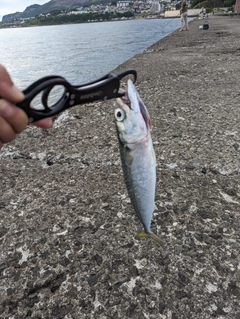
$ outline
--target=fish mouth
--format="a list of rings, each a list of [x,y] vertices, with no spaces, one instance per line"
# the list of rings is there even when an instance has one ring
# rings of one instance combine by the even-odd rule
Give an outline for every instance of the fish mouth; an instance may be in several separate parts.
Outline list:
[[[122,98],[122,101],[128,106],[131,111],[132,109],[135,113],[139,113],[140,112],[148,129],[151,131],[152,127],[150,117],[147,109],[144,103],[139,95],[137,90],[135,86],[131,80],[128,80],[128,83],[127,88],[125,92],[125,94]]]
[[[120,105],[128,112],[129,110],[134,112],[136,115],[140,113],[146,125],[147,129],[151,131],[152,127],[150,117],[147,109],[145,105],[140,97],[136,88],[132,81],[129,78],[127,85],[127,87],[124,93],[124,95],[118,98],[120,103],[118,104]]]
[[[131,106],[131,101],[128,94],[128,89],[127,87],[125,93],[121,98],[122,102],[126,105],[131,109],[132,109]]]
[[[131,110],[136,111],[134,112],[139,112],[139,96],[137,92],[136,88],[132,81],[132,80],[128,79],[127,84],[124,94],[121,98],[122,102]]]

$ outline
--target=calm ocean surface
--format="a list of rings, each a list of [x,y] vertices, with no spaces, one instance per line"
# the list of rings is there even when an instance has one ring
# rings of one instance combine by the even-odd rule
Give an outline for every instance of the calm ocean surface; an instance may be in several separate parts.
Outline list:
[[[64,77],[73,84],[78,85],[98,78],[108,73],[119,65],[132,57],[136,54],[141,53],[147,48],[170,33],[180,27],[180,19],[152,19],[146,20],[142,19],[140,20],[133,20],[95,23],[37,27],[8,29],[0,29],[0,63],[7,67],[16,85],[23,89],[34,81],[44,76],[51,75],[59,75]]]

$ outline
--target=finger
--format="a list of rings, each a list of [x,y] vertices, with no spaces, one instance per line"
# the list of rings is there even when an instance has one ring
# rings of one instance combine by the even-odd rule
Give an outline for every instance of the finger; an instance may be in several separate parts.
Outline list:
[[[13,102],[19,102],[23,100],[24,99],[24,95],[13,83],[8,73],[5,68],[1,65],[0,66],[0,96],[4,98]]]
[[[3,118],[9,125],[13,129],[15,133],[21,133],[26,127],[28,123],[28,119],[26,113],[22,110],[9,102],[3,99],[0,99],[0,118]],[[6,135],[8,132],[7,130]]]
[[[13,83],[10,77],[10,76],[5,68],[1,65],[0,66],[0,78],[5,82],[11,84],[9,85],[13,85]]]
[[[0,117],[0,138],[1,144],[6,143],[13,141],[16,137],[16,133],[14,129],[11,126],[4,118]]]
[[[35,126],[40,127],[45,129],[52,128],[53,124],[53,122],[51,118],[47,118],[40,120],[34,123]]]

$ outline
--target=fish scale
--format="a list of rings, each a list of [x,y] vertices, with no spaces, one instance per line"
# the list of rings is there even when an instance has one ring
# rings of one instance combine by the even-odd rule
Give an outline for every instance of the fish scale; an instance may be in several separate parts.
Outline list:
[[[120,155],[122,166],[123,174],[127,190],[129,197],[136,213],[139,218],[140,219],[141,219],[141,215],[138,209],[137,203],[133,187],[133,184],[131,172],[129,166],[129,164],[127,160],[130,156],[128,147],[123,145],[123,144],[119,138],[119,136],[117,133],[119,144]]]

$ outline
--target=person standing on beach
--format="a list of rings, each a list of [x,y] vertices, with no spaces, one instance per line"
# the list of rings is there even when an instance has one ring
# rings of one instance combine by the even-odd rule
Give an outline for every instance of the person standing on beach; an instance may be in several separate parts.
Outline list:
[[[185,27],[186,31],[189,29],[188,28],[188,23],[187,18],[188,14],[187,13],[188,7],[186,1],[187,0],[183,0],[182,5],[180,9],[181,23],[181,27],[180,31],[183,31]]]

